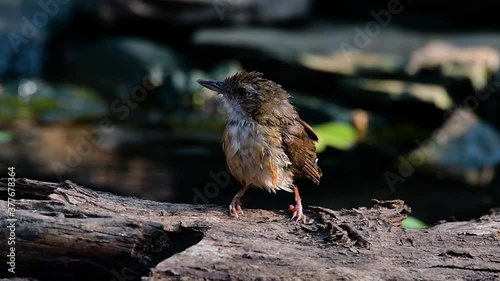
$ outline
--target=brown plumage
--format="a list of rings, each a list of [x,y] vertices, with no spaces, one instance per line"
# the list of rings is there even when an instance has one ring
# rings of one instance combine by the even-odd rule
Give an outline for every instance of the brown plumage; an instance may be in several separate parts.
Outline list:
[[[291,206],[293,217],[305,222],[298,190],[294,183],[295,179],[306,177],[318,185],[323,174],[317,164],[315,143],[319,139],[311,127],[299,117],[298,113],[289,101],[290,95],[279,85],[269,80],[263,78],[261,73],[240,71],[222,81],[203,79],[197,80],[201,85],[222,94],[226,113],[226,123],[222,139],[223,148],[229,169],[235,178],[244,186],[234,198],[230,206],[230,213],[237,217],[241,212],[240,199],[250,186],[257,186],[272,192],[279,190],[295,192],[296,202],[295,207]]]

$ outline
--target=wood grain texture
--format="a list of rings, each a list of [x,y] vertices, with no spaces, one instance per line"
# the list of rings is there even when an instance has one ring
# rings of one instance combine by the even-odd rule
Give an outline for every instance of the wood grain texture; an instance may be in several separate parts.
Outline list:
[[[26,179],[17,179],[16,185],[17,251],[19,276],[32,277],[41,280],[84,280],[89,273],[97,280],[142,280],[156,281],[163,280],[498,280],[500,276],[500,215],[497,210],[476,220],[467,222],[448,222],[423,230],[404,230],[399,225],[411,210],[400,200],[383,201],[373,200],[371,208],[362,207],[354,209],[331,210],[326,208],[311,206],[304,211],[309,219],[306,224],[300,225],[291,222],[286,211],[248,210],[238,219],[229,217],[225,206],[170,204],[116,196],[111,194],[92,191],[68,181],[61,183],[40,182]],[[0,235],[6,237],[6,218],[2,217]],[[0,193],[5,194],[7,180],[0,180]],[[6,198],[2,197],[0,208],[6,209]],[[1,247],[0,256],[6,256],[6,247]]]

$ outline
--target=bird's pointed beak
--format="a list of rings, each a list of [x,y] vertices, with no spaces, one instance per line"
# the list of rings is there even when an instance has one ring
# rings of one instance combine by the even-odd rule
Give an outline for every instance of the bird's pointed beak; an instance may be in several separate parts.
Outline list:
[[[206,88],[212,90],[221,94],[226,94],[227,92],[224,86],[224,82],[216,80],[210,79],[201,79],[197,80],[197,82]]]

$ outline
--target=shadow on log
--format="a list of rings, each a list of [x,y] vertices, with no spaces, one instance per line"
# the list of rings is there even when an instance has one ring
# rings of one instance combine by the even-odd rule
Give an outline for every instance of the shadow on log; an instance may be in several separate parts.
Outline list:
[[[0,277],[27,277],[42,280],[261,280],[363,280],[496,280],[500,275],[500,214],[497,210],[474,221],[462,222],[446,222],[424,230],[406,230],[401,228],[401,222],[411,210],[400,200],[380,201],[375,199],[371,208],[344,209],[336,211],[321,207],[311,206],[305,210],[309,218],[306,224],[300,225],[292,223],[286,211],[248,210],[238,219],[228,217],[226,208],[220,206],[172,204],[116,196],[111,194],[92,191],[68,181],[61,183],[42,182],[26,179],[16,179],[13,212],[5,213],[1,222],[0,235],[9,237],[8,219],[15,219],[16,249],[15,274],[2,270]],[[8,211],[7,179],[0,179],[1,207]],[[10,252],[4,242],[0,255],[6,257]]]

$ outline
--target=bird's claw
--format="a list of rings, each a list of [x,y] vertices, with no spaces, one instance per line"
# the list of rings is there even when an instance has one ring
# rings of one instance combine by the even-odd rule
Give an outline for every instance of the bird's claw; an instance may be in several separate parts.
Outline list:
[[[232,203],[229,207],[230,213],[230,215],[235,217],[238,218],[240,213],[242,215],[244,214],[240,206],[239,205],[235,206]]]
[[[233,200],[229,207],[230,215],[237,218],[238,218],[240,213],[242,215],[244,214],[242,210],[241,205],[239,201],[240,200]]]
[[[306,217],[303,213],[303,209],[301,204],[299,203],[298,202],[295,206],[291,205],[289,207],[289,211],[293,212],[291,220],[295,220],[296,223],[305,223],[306,221]]]

